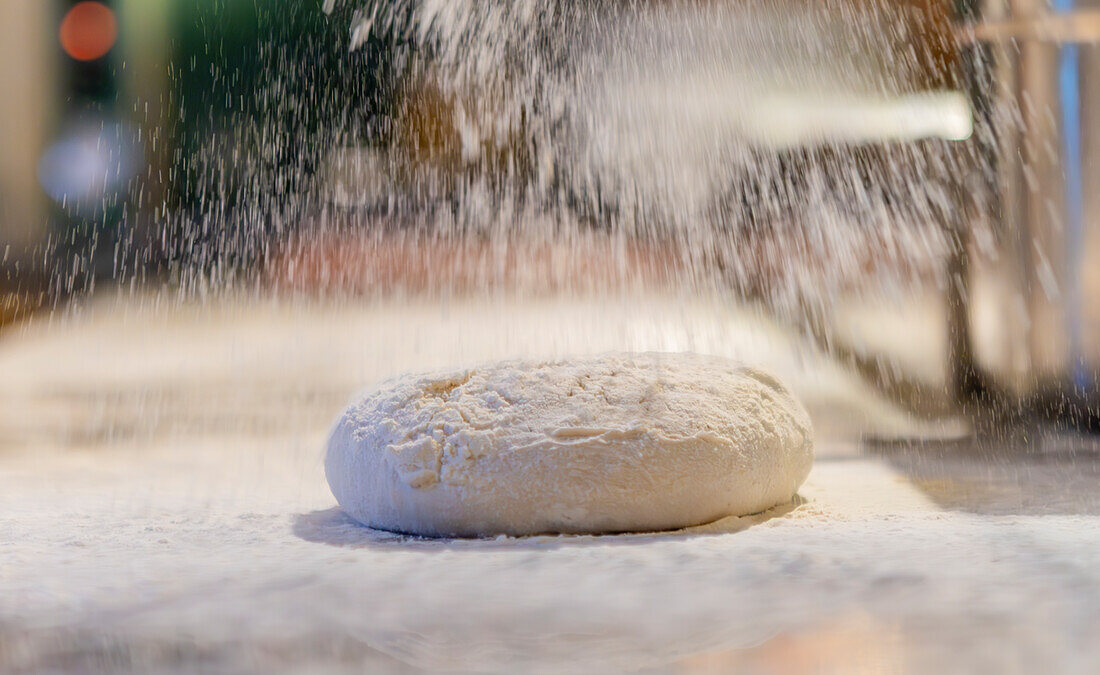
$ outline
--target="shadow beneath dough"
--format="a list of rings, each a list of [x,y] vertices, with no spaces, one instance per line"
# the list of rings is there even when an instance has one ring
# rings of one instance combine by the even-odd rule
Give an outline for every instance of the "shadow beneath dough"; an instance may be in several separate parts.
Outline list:
[[[727,517],[714,522],[673,531],[598,535],[551,534],[520,537],[499,536],[494,538],[433,538],[376,529],[358,523],[338,507],[296,515],[292,527],[293,534],[306,541],[344,548],[393,548],[428,550],[528,548],[542,549],[579,546],[633,545],[703,536],[713,536],[737,533],[770,520],[786,516],[808,502],[797,494],[792,501],[758,514],[740,517]]]

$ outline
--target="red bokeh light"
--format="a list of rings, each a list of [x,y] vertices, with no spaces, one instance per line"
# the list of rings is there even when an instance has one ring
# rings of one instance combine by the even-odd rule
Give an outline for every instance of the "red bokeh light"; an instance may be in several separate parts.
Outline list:
[[[74,5],[63,18],[59,32],[59,38],[64,51],[73,58],[82,61],[89,61],[97,59],[105,55],[115,43],[117,36],[117,24],[113,11],[102,3],[93,1],[85,1]]]

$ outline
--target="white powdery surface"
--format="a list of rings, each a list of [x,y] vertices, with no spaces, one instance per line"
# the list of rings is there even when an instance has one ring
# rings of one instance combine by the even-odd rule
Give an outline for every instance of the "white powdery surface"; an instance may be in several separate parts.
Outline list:
[[[50,666],[168,672],[261,670],[294,669],[421,668],[502,671],[536,665],[553,670],[661,668],[717,652],[734,665],[756,652],[732,653],[790,634],[853,642],[836,665],[872,659],[909,666],[1071,671],[1097,665],[1095,641],[1100,585],[1098,519],[1080,517],[996,518],[940,513],[886,469],[871,461],[820,462],[802,492],[807,503],[790,512],[732,521],[678,534],[447,541],[408,538],[363,528],[333,509],[309,442],[294,452],[241,441],[231,447],[191,445],[167,448],[156,456],[51,457],[7,463],[0,479],[3,571],[0,580],[0,664],[30,671]]]
[[[576,307],[569,331],[464,312],[461,326],[481,325],[464,338],[454,331],[458,319],[418,311],[372,308],[361,313],[228,312],[223,319],[157,318],[138,312],[132,324],[110,312],[0,340],[0,543],[0,672],[164,672],[381,672],[423,669],[504,672],[535,668],[559,672],[690,669],[766,672],[862,667],[942,672],[1095,672],[1100,663],[1095,637],[1100,631],[1100,518],[1093,516],[996,517],[941,510],[881,460],[853,454],[842,440],[825,440],[798,507],[672,534],[447,541],[408,538],[361,528],[334,509],[321,466],[325,427],[365,376],[381,377],[415,366],[410,336],[396,325],[417,326],[424,361],[516,356],[524,343],[546,350],[669,349],[693,325],[694,350],[750,359],[774,370],[787,357],[779,340],[748,341],[757,324],[705,312],[670,313],[670,325],[600,310],[604,331],[568,338],[587,311]],[[784,378],[810,402],[860,400],[809,376]],[[347,374],[323,360],[352,354],[351,340],[366,355]],[[304,364],[334,391],[303,382]],[[360,331],[353,337],[333,337],[333,325]],[[811,359],[798,366],[805,373],[823,372]],[[289,402],[310,412],[287,413]],[[190,375],[196,394],[180,385]],[[56,423],[43,430],[37,416]]]

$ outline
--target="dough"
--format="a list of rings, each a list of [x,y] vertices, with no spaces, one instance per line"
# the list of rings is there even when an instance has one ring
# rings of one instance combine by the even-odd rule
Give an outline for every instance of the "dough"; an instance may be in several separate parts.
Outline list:
[[[654,531],[687,527],[729,516],[754,514],[791,500],[811,469],[813,453],[811,423],[805,410],[774,377],[725,359],[687,353],[607,354],[559,361],[506,362],[466,370],[398,377],[362,394],[345,412],[331,433],[325,464],[327,479],[340,506],[355,520],[375,528],[427,536],[471,536]]]

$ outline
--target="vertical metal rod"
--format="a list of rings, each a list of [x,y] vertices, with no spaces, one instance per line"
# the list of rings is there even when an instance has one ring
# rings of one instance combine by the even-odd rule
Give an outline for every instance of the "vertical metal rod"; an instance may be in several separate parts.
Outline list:
[[[1081,276],[1083,260],[1084,232],[1083,186],[1081,145],[1082,137],[1080,102],[1079,46],[1071,43],[1061,46],[1059,73],[1064,155],[1067,240],[1065,288],[1065,319],[1073,384],[1080,391],[1088,385],[1089,375],[1084,356],[1083,343],[1083,293]],[[1068,12],[1074,10],[1075,0],[1054,0],[1053,7],[1057,12]]]

